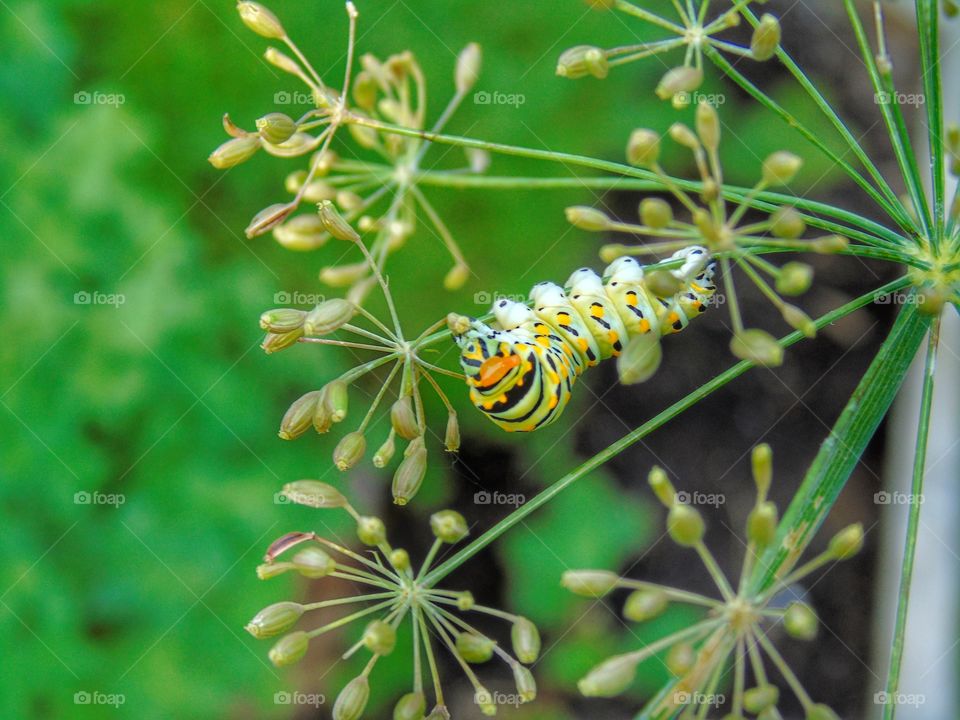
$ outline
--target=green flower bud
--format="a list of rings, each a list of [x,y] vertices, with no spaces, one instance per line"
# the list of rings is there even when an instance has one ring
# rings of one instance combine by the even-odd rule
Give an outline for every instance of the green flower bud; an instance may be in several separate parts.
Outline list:
[[[812,283],[813,275],[813,268],[805,263],[793,261],[784,264],[780,270],[775,283],[776,291],[784,295],[795,296],[802,294],[808,290]]]
[[[300,660],[305,654],[308,647],[309,639],[306,632],[302,631],[295,631],[280,638],[269,651],[268,656],[271,662],[278,667],[294,664]]]
[[[701,541],[705,531],[705,524],[701,514],[698,510],[687,505],[678,504],[670,508],[667,519],[667,530],[673,540],[678,544],[684,547],[692,547]]]
[[[521,702],[530,702],[536,699],[537,691],[537,687],[533,675],[529,669],[517,663],[513,665],[513,669],[514,679]]]
[[[286,33],[279,20],[271,11],[259,3],[255,2],[238,2],[237,10],[243,23],[250,29],[261,36],[270,39],[281,39],[286,37]]]
[[[324,283],[332,287],[347,287],[354,284],[369,274],[370,270],[367,262],[361,262],[344,265],[329,266],[322,268],[319,274],[319,279]]]
[[[695,116],[695,125],[697,133],[703,146],[709,151],[713,152],[717,150],[719,146],[721,133],[720,124],[717,112],[713,105],[706,101],[701,99],[697,105]]]
[[[744,694],[743,701],[744,709],[753,714],[758,714],[769,708],[776,706],[779,699],[779,689],[773,685],[767,684],[747,689]]]
[[[279,308],[262,313],[260,317],[260,326],[263,330],[274,333],[282,333],[294,331],[302,327],[303,321],[306,314],[304,311],[288,308]]]
[[[693,92],[701,85],[703,78],[702,70],[689,66],[680,66],[668,70],[662,77],[655,91],[656,95],[663,100],[668,100],[681,93],[685,94]]]
[[[488,716],[492,716],[496,714],[497,708],[492,695],[486,687],[477,685],[475,690],[474,701],[484,715]]]
[[[828,553],[838,560],[846,560],[851,558],[857,554],[862,548],[864,535],[862,526],[859,522],[845,528],[835,535],[831,540],[828,547]]]
[[[806,229],[806,224],[800,212],[791,206],[782,206],[769,216],[772,223],[771,228],[771,232],[775,237],[785,239],[795,239],[801,237],[804,233]]]
[[[402,572],[405,571],[411,567],[409,555],[407,551],[401,548],[391,550],[389,557],[390,564],[397,570]]]
[[[751,454],[751,466],[752,474],[758,493],[758,497],[761,501],[765,499],[768,493],[772,480],[772,473],[773,471],[772,460],[773,453],[770,445],[766,443],[761,443],[754,447]]]
[[[320,509],[345,507],[348,503],[344,495],[331,485],[320,481],[305,479],[285,484],[281,493],[294,503]]]
[[[274,563],[263,563],[257,566],[256,571],[257,575],[260,580],[268,580],[280,575],[292,569],[292,565],[289,563]]]
[[[660,466],[654,466],[648,475],[648,483],[655,494],[662,504],[669,509],[676,503],[676,492],[665,471]]]
[[[793,602],[786,609],[783,620],[786,631],[791,637],[801,640],[809,641],[814,639],[818,632],[818,619],[812,608],[803,602]]]
[[[473,595],[468,591],[463,591],[457,594],[456,599],[458,609],[464,612],[471,610],[475,605],[475,600]]]
[[[362,716],[369,699],[370,691],[368,678],[364,675],[359,675],[348,683],[340,692],[335,702],[332,715],[333,720],[359,720]]]
[[[256,124],[260,137],[265,141],[272,144],[280,144],[286,142],[296,133],[298,128],[296,122],[284,113],[274,112],[257,119]]]
[[[310,214],[302,214],[294,217],[281,225],[274,227],[273,232],[274,239],[284,248],[294,251],[310,251],[323,246],[329,239],[329,235],[316,215]]]
[[[261,639],[271,637],[282,634],[291,628],[299,619],[304,611],[304,607],[298,603],[292,602],[278,602],[266,607],[255,615],[245,628],[254,638]]]
[[[756,61],[765,61],[773,57],[780,44],[781,36],[781,27],[777,18],[770,14],[764,13],[754,30],[751,40],[751,54]]]
[[[375,77],[364,69],[363,71],[358,72],[354,80],[352,91],[354,101],[357,106],[367,111],[371,111],[375,108],[378,90],[378,86]]]
[[[367,516],[361,516],[357,522],[357,534],[362,543],[369,546],[377,546],[386,542],[386,530],[384,522],[379,517]]]
[[[360,431],[356,430],[343,436],[333,450],[333,464],[342,472],[350,469],[363,459],[363,455],[367,450],[367,440]]]
[[[747,519],[747,538],[762,548],[771,544],[775,540],[778,521],[778,512],[775,504],[769,501],[765,501],[753,508]]]
[[[254,135],[234,138],[225,142],[218,147],[209,155],[208,160],[213,167],[220,169],[228,169],[249,160],[261,147],[260,138]]]
[[[788,184],[793,180],[803,164],[802,159],[795,154],[785,151],[777,151],[768,156],[763,162],[762,171],[762,177],[765,184],[774,186]]]
[[[257,213],[245,229],[245,235],[249,239],[259,236],[273,229],[280,224],[283,223],[296,208],[294,203],[282,204],[284,203],[277,203],[269,206]]]
[[[632,337],[623,352],[617,357],[616,364],[620,382],[626,385],[634,384],[646,381],[656,373],[662,360],[662,349],[659,334],[650,332]]]
[[[345,241],[356,242],[360,242],[360,236],[346,220],[339,213],[333,203],[329,200],[321,200],[318,204],[318,214],[324,226],[331,235],[336,238]],[[356,126],[350,125],[351,128]]]
[[[779,345],[774,337],[765,331],[758,329],[745,329],[731,339],[730,346],[731,351],[736,357],[768,367],[776,367],[781,365],[783,361],[783,348]]]
[[[348,389],[346,384],[338,379],[327,384],[324,389],[324,402],[326,407],[330,414],[332,422],[336,423],[340,422],[346,418],[348,410]]]
[[[366,627],[363,634],[362,639],[364,646],[374,654],[383,655],[388,655],[394,650],[396,643],[396,631],[393,626],[381,620],[376,620],[369,623]]]
[[[820,254],[834,254],[846,250],[849,245],[849,239],[836,235],[831,235],[811,241],[810,246],[813,251]]]
[[[426,709],[426,698],[422,692],[412,692],[401,697],[394,707],[393,716],[393,720],[423,720]]]
[[[462,632],[457,635],[456,640],[456,648],[461,657],[468,662],[474,664],[482,663],[491,659],[495,643],[491,639],[475,633],[469,632]]]
[[[625,602],[623,609],[623,616],[628,620],[635,622],[644,622],[658,616],[664,612],[668,605],[668,597],[663,590],[652,588],[648,589],[639,589],[632,592]]]
[[[392,485],[392,492],[395,504],[404,506],[417,494],[425,475],[427,462],[427,452],[421,438],[417,438],[407,449],[414,448],[402,461],[394,475]]]
[[[521,616],[515,620],[511,629],[511,640],[514,653],[519,661],[526,664],[534,663],[539,656],[541,645],[541,639],[536,625],[528,619]]]
[[[799,308],[790,304],[784,304],[781,310],[784,321],[795,329],[800,331],[808,338],[812,338],[816,336],[816,326],[813,320],[804,312]]]
[[[563,573],[561,581],[562,586],[575,594],[590,597],[602,597],[619,585],[620,577],[613,572],[602,570],[568,570]]]
[[[654,270],[645,274],[643,280],[646,287],[658,297],[669,298],[676,294],[683,286],[683,282],[672,273],[665,270]]]
[[[458,414],[453,410],[448,413],[448,419],[445,432],[445,449],[449,452],[458,452],[461,443],[460,428],[458,418]]]
[[[679,677],[687,674],[694,665],[697,659],[697,652],[690,643],[682,642],[672,646],[665,659],[666,666],[672,674]]]
[[[668,226],[673,220],[673,213],[670,204],[663,199],[650,197],[642,200],[639,206],[639,216],[642,223],[646,226],[655,229],[661,229]]]
[[[824,704],[816,704],[808,709],[805,716],[806,720],[840,720],[839,716],[829,707]]]
[[[594,668],[577,683],[579,691],[586,697],[613,697],[624,691],[634,680],[637,662],[630,654],[613,656]]]
[[[304,320],[304,334],[315,337],[325,335],[335,331],[350,321],[357,312],[356,306],[349,301],[339,298],[332,298],[317,305],[307,314]]]
[[[281,439],[292,440],[302,435],[312,426],[317,404],[321,396],[321,391],[312,391],[303,395],[292,403],[282,418],[278,435]]]
[[[448,329],[455,335],[461,335],[465,333],[469,330],[471,323],[470,317],[450,312],[447,316],[446,320]]]
[[[314,203],[318,203],[324,200],[335,200],[337,193],[335,188],[327,182],[323,180],[314,180],[304,187],[302,196],[305,201]],[[317,214],[317,220],[322,230],[326,233],[326,227]],[[330,233],[327,233],[328,238]]]
[[[682,146],[694,151],[700,149],[700,141],[694,133],[689,127],[682,123],[676,122],[669,128],[668,133],[673,141]]]
[[[659,159],[660,145],[660,135],[652,130],[642,128],[633,130],[628,140],[626,152],[627,159],[630,164],[641,167],[653,167]]]
[[[405,395],[394,402],[391,408],[391,424],[397,435],[406,440],[413,440],[420,435],[419,426],[417,422],[412,399],[410,395]]]
[[[317,433],[322,434],[328,432],[333,422],[330,409],[327,404],[327,388],[325,387],[320,390],[320,396],[317,403],[313,419],[313,427]]]
[[[348,211],[356,210],[358,208],[363,204],[363,198],[358,194],[354,192],[346,190],[341,190],[336,193],[336,202],[343,210]]]
[[[288,332],[282,333],[267,333],[262,341],[260,346],[266,354],[271,354],[288,348],[296,344],[303,335],[302,328]]]
[[[482,62],[482,52],[478,43],[471,42],[458,54],[455,71],[455,85],[457,93],[462,94],[467,93],[475,84],[478,78]]]
[[[469,278],[470,272],[469,266],[462,262],[457,262],[448,272],[445,276],[443,282],[445,290],[452,291],[460,290]]]
[[[290,57],[277,49],[273,47],[268,47],[264,54],[264,58],[272,65],[283,71],[293,75],[298,75],[302,72],[298,64]]]
[[[395,452],[395,443],[393,433],[391,433],[377,451],[372,458],[374,466],[378,468],[383,468],[387,466],[391,460]]]
[[[320,548],[309,547],[301,550],[294,555],[291,562],[294,569],[301,575],[310,579],[319,579],[328,575],[336,569],[336,560]]]
[[[437,538],[446,543],[456,543],[468,535],[469,531],[465,518],[458,512],[451,510],[444,510],[433,514],[430,518],[430,524],[432,532]]]
[[[602,231],[610,228],[611,220],[603,211],[587,206],[572,206],[566,208],[565,213],[567,221],[578,228],[589,231]]]
[[[581,45],[570,48],[562,53],[558,60],[556,71],[558,76],[570,79],[578,79],[591,75],[599,79],[603,79],[607,76],[609,69],[606,55],[602,49],[594,46]]]

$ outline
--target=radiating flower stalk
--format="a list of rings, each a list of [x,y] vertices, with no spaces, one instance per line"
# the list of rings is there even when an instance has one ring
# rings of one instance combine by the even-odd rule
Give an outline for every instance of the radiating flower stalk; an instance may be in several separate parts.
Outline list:
[[[358,553],[314,533],[296,532],[282,536],[271,545],[257,574],[264,580],[294,571],[309,579],[338,578],[365,589],[359,594],[307,603],[277,602],[256,613],[246,628],[256,638],[278,638],[268,656],[277,667],[299,662],[315,638],[354,623],[367,622],[360,638],[341,655],[344,660],[363,650],[371,654],[362,671],[339,692],[332,713],[334,720],[356,720],[363,716],[370,693],[370,677],[379,659],[395,651],[399,631],[409,622],[413,648],[410,692],[398,699],[392,716],[397,720],[424,720],[428,704],[424,676],[428,676],[433,690],[433,708],[428,717],[432,720],[449,719],[438,667],[439,649],[446,648],[474,688],[475,701],[485,716],[497,714],[496,698],[480,681],[473,667],[496,657],[512,670],[520,703],[531,701],[536,697],[536,682],[526,665],[537,661],[541,644],[537,628],[529,619],[477,603],[470,592],[438,589],[423,580],[442,547],[460,542],[469,534],[465,518],[453,510],[442,510],[430,516],[430,527],[436,539],[418,569],[405,549],[392,546],[381,518],[361,515],[340,492],[328,484],[313,480],[302,480],[287,484],[282,492],[290,501],[317,509],[343,509],[355,520],[357,536],[366,549]],[[465,619],[476,613],[510,623],[512,654]],[[306,614],[333,608],[350,608],[350,612],[309,630],[293,629]]]
[[[233,137],[210,154],[210,162],[221,170],[243,163],[261,150],[284,159],[310,155],[307,167],[287,175],[284,186],[294,199],[268,206],[254,217],[245,232],[251,238],[271,231],[278,244],[295,251],[312,251],[325,245],[332,236],[313,213],[294,215],[302,203],[331,202],[363,232],[374,234],[370,249],[382,270],[390,253],[400,249],[415,230],[421,212],[433,236],[443,244],[454,262],[444,281],[449,290],[461,287],[471,274],[466,259],[444,220],[417,185],[421,164],[430,145],[429,141],[380,134],[372,128],[356,124],[356,119],[389,121],[407,129],[424,130],[427,114],[425,77],[413,53],[406,51],[381,60],[369,53],[359,57],[360,69],[353,78],[357,12],[352,2],[346,2],[349,25],[346,72],[340,92],[327,85],[272,12],[257,2],[240,2],[237,8],[244,23],[258,35],[283,42],[293,57],[272,46],[264,54],[270,64],[300,79],[306,86],[315,106],[295,119],[281,112],[271,112],[256,120],[256,130],[245,131],[224,115],[224,129]],[[472,88],[480,71],[481,51],[473,42],[463,49],[456,62],[454,95],[431,128],[436,133],[444,127]],[[365,262],[329,265],[320,271],[320,279],[329,286],[350,288],[354,301],[360,302],[374,284],[370,266]],[[338,128],[346,124],[359,150],[380,155],[381,163],[341,156],[330,147]],[[449,172],[482,172],[488,164],[486,154],[468,150],[466,167]]]
[[[323,435],[348,418],[350,386],[377,368],[388,367],[387,374],[357,427],[344,435],[333,450],[333,464],[343,472],[360,464],[367,451],[367,435],[379,409],[389,401],[390,430],[371,458],[374,466],[380,468],[390,467],[398,443],[407,442],[394,472],[392,490],[395,504],[405,505],[416,495],[425,476],[428,456],[427,441],[428,426],[421,389],[424,382],[437,394],[447,409],[447,424],[442,436],[446,452],[457,452],[460,444],[459,422],[456,410],[432,374],[448,375],[463,380],[462,375],[435,365],[423,358],[423,350],[441,340],[450,339],[445,317],[411,340],[405,338],[390,289],[375,260],[359,235],[329,201],[320,201],[317,216],[325,230],[337,239],[357,245],[372,271],[372,279],[381,289],[389,311],[392,328],[350,297],[325,300],[309,311],[292,308],[278,308],[264,312],[260,318],[260,327],[267,332],[261,347],[269,354],[301,344],[319,344],[378,354],[374,359],[360,363],[319,389],[307,392],[292,403],[281,421],[278,435],[285,440],[293,440],[313,430]],[[354,324],[354,319],[366,320],[370,327],[366,328]],[[344,334],[354,339],[340,339]]]
[[[807,314],[781,297],[804,294],[812,283],[813,269],[809,264],[793,261],[777,266],[759,255],[764,252],[789,250],[828,253],[843,251],[849,242],[836,234],[802,241],[807,226],[800,212],[789,205],[781,205],[766,218],[755,221],[743,220],[754,198],[764,190],[790,184],[803,164],[800,157],[781,150],[763,160],[761,177],[737,205],[729,202],[723,192],[723,171],[719,160],[720,122],[717,110],[704,99],[697,104],[694,129],[680,122],[673,124],[667,133],[672,140],[692,152],[703,185],[698,195],[681,188],[663,169],[659,163],[661,136],[651,129],[634,130],[625,149],[629,163],[653,171],[665,188],[690,215],[689,222],[675,217],[671,204],[659,197],[646,197],[638,207],[638,223],[618,222],[599,209],[578,205],[567,209],[567,219],[577,227],[590,231],[625,233],[649,238],[653,241],[637,246],[610,243],[600,250],[605,263],[624,255],[664,255],[695,245],[705,245],[719,259],[724,287],[722,298],[728,306],[733,333],[730,348],[735,355],[770,367],[782,364],[783,349],[767,331],[745,327],[732,271],[737,266],[756,286],[790,326],[813,338],[816,330]],[[677,290],[666,287],[660,294],[668,295]]]
[[[587,0],[588,5],[601,10],[615,10],[643,21],[675,37],[603,49],[589,45],[579,45],[564,51],[558,59],[556,75],[572,79],[592,76],[603,80],[611,68],[684,48],[683,65],[668,68],[654,91],[662,100],[669,100],[678,108],[690,104],[692,95],[703,82],[703,56],[706,48],[759,61],[770,60],[779,45],[781,33],[779,21],[772,14],[764,14],[753,33],[749,48],[718,38],[725,31],[740,24],[742,10],[752,3],[761,4],[763,0],[726,0],[712,3],[708,0],[672,0],[673,17],[665,17],[627,0]],[[719,12],[711,12],[720,6]]]
[[[733,672],[729,720],[742,720],[748,713],[764,720],[777,720],[783,717],[777,708],[781,690],[773,681],[767,665],[768,661],[801,704],[807,720],[836,720],[837,716],[828,706],[814,702],[769,636],[773,628],[781,624],[790,637],[810,641],[817,635],[818,619],[812,608],[798,599],[783,599],[792,595],[792,586],[822,567],[853,557],[863,545],[863,530],[859,524],[849,526],[835,535],[824,552],[796,568],[797,553],[791,553],[771,587],[759,592],[749,591],[749,579],[759,555],[777,539],[778,509],[767,497],[772,478],[772,451],[766,444],[755,447],[751,460],[757,498],[746,522],[746,548],[739,583],[733,586],[704,542],[705,522],[699,510],[683,502],[663,470],[656,466],[649,475],[650,487],[668,511],[666,526],[669,537],[679,546],[696,552],[721,596],[714,598],[677,588],[622,577],[606,570],[574,570],[564,573],[562,584],[576,594],[599,598],[619,589],[631,590],[623,606],[623,617],[630,622],[645,622],[659,616],[673,603],[703,609],[702,619],[640,649],[610,657],[591,670],[577,683],[582,694],[589,697],[610,697],[622,693],[632,684],[639,664],[658,655],[676,678],[644,708],[651,717],[663,720],[677,716],[685,720],[706,717],[730,681],[728,674]]]

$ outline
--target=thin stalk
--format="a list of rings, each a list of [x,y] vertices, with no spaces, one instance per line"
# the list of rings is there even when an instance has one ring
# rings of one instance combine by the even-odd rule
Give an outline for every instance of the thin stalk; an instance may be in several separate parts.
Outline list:
[[[943,136],[943,107],[942,84],[939,42],[939,16],[941,3],[936,0],[915,0],[921,56],[922,77],[927,118],[927,132],[932,169],[931,183],[934,196],[934,214],[936,231],[932,235],[931,240],[935,248],[939,244],[945,223],[945,195],[946,197]]]

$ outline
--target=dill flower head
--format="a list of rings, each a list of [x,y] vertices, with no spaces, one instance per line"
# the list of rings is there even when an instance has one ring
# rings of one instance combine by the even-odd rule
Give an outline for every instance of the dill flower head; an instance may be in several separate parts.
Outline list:
[[[290,571],[311,579],[336,578],[350,582],[365,592],[306,604],[283,601],[266,607],[254,616],[245,628],[256,638],[278,638],[267,655],[277,667],[298,662],[305,654],[312,639],[351,624],[364,624],[358,639],[342,654],[344,660],[361,651],[370,655],[361,673],[339,692],[333,710],[334,720],[356,720],[364,714],[370,691],[370,678],[379,659],[394,652],[399,633],[410,631],[413,644],[410,691],[396,702],[393,718],[423,720],[428,706],[426,675],[432,688],[432,720],[449,719],[438,669],[440,648],[449,653],[473,687],[475,701],[484,715],[495,715],[498,699],[480,681],[473,667],[495,658],[508,666],[513,674],[517,692],[510,702],[528,702],[536,697],[536,682],[526,665],[537,661],[541,641],[536,627],[529,619],[477,603],[470,592],[439,589],[425,579],[441,547],[459,542],[470,533],[465,517],[449,509],[432,514],[429,525],[436,540],[418,568],[406,550],[391,545],[382,519],[361,515],[340,492],[328,484],[313,480],[302,480],[287,484],[282,492],[290,501],[319,509],[343,509],[355,519],[357,536],[366,549],[360,553],[311,532],[290,532],[272,543],[257,574],[265,580]],[[511,652],[471,624],[468,618],[477,613],[502,620],[510,626]],[[344,611],[311,629],[294,629],[307,616],[324,615],[333,607]]]

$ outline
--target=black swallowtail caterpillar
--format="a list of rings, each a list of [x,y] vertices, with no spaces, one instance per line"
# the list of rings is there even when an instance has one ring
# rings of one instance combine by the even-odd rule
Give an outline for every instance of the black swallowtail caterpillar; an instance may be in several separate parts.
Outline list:
[[[683,285],[672,297],[659,297],[648,289],[644,281],[644,267],[633,257],[620,257],[608,266],[602,278],[589,268],[576,269],[563,288],[551,282],[540,282],[530,292],[531,306],[505,299],[495,300],[492,308],[495,328],[475,318],[454,329],[454,338],[461,351],[460,361],[470,390],[471,401],[496,424],[507,431],[531,431],[556,421],[568,403],[574,382],[584,369],[621,353],[625,343],[638,334],[655,333],[660,336],[679,332],[711,303],[716,288],[714,282],[715,263],[705,248],[693,246],[677,251],[670,259],[684,259],[683,266],[671,272]]]

